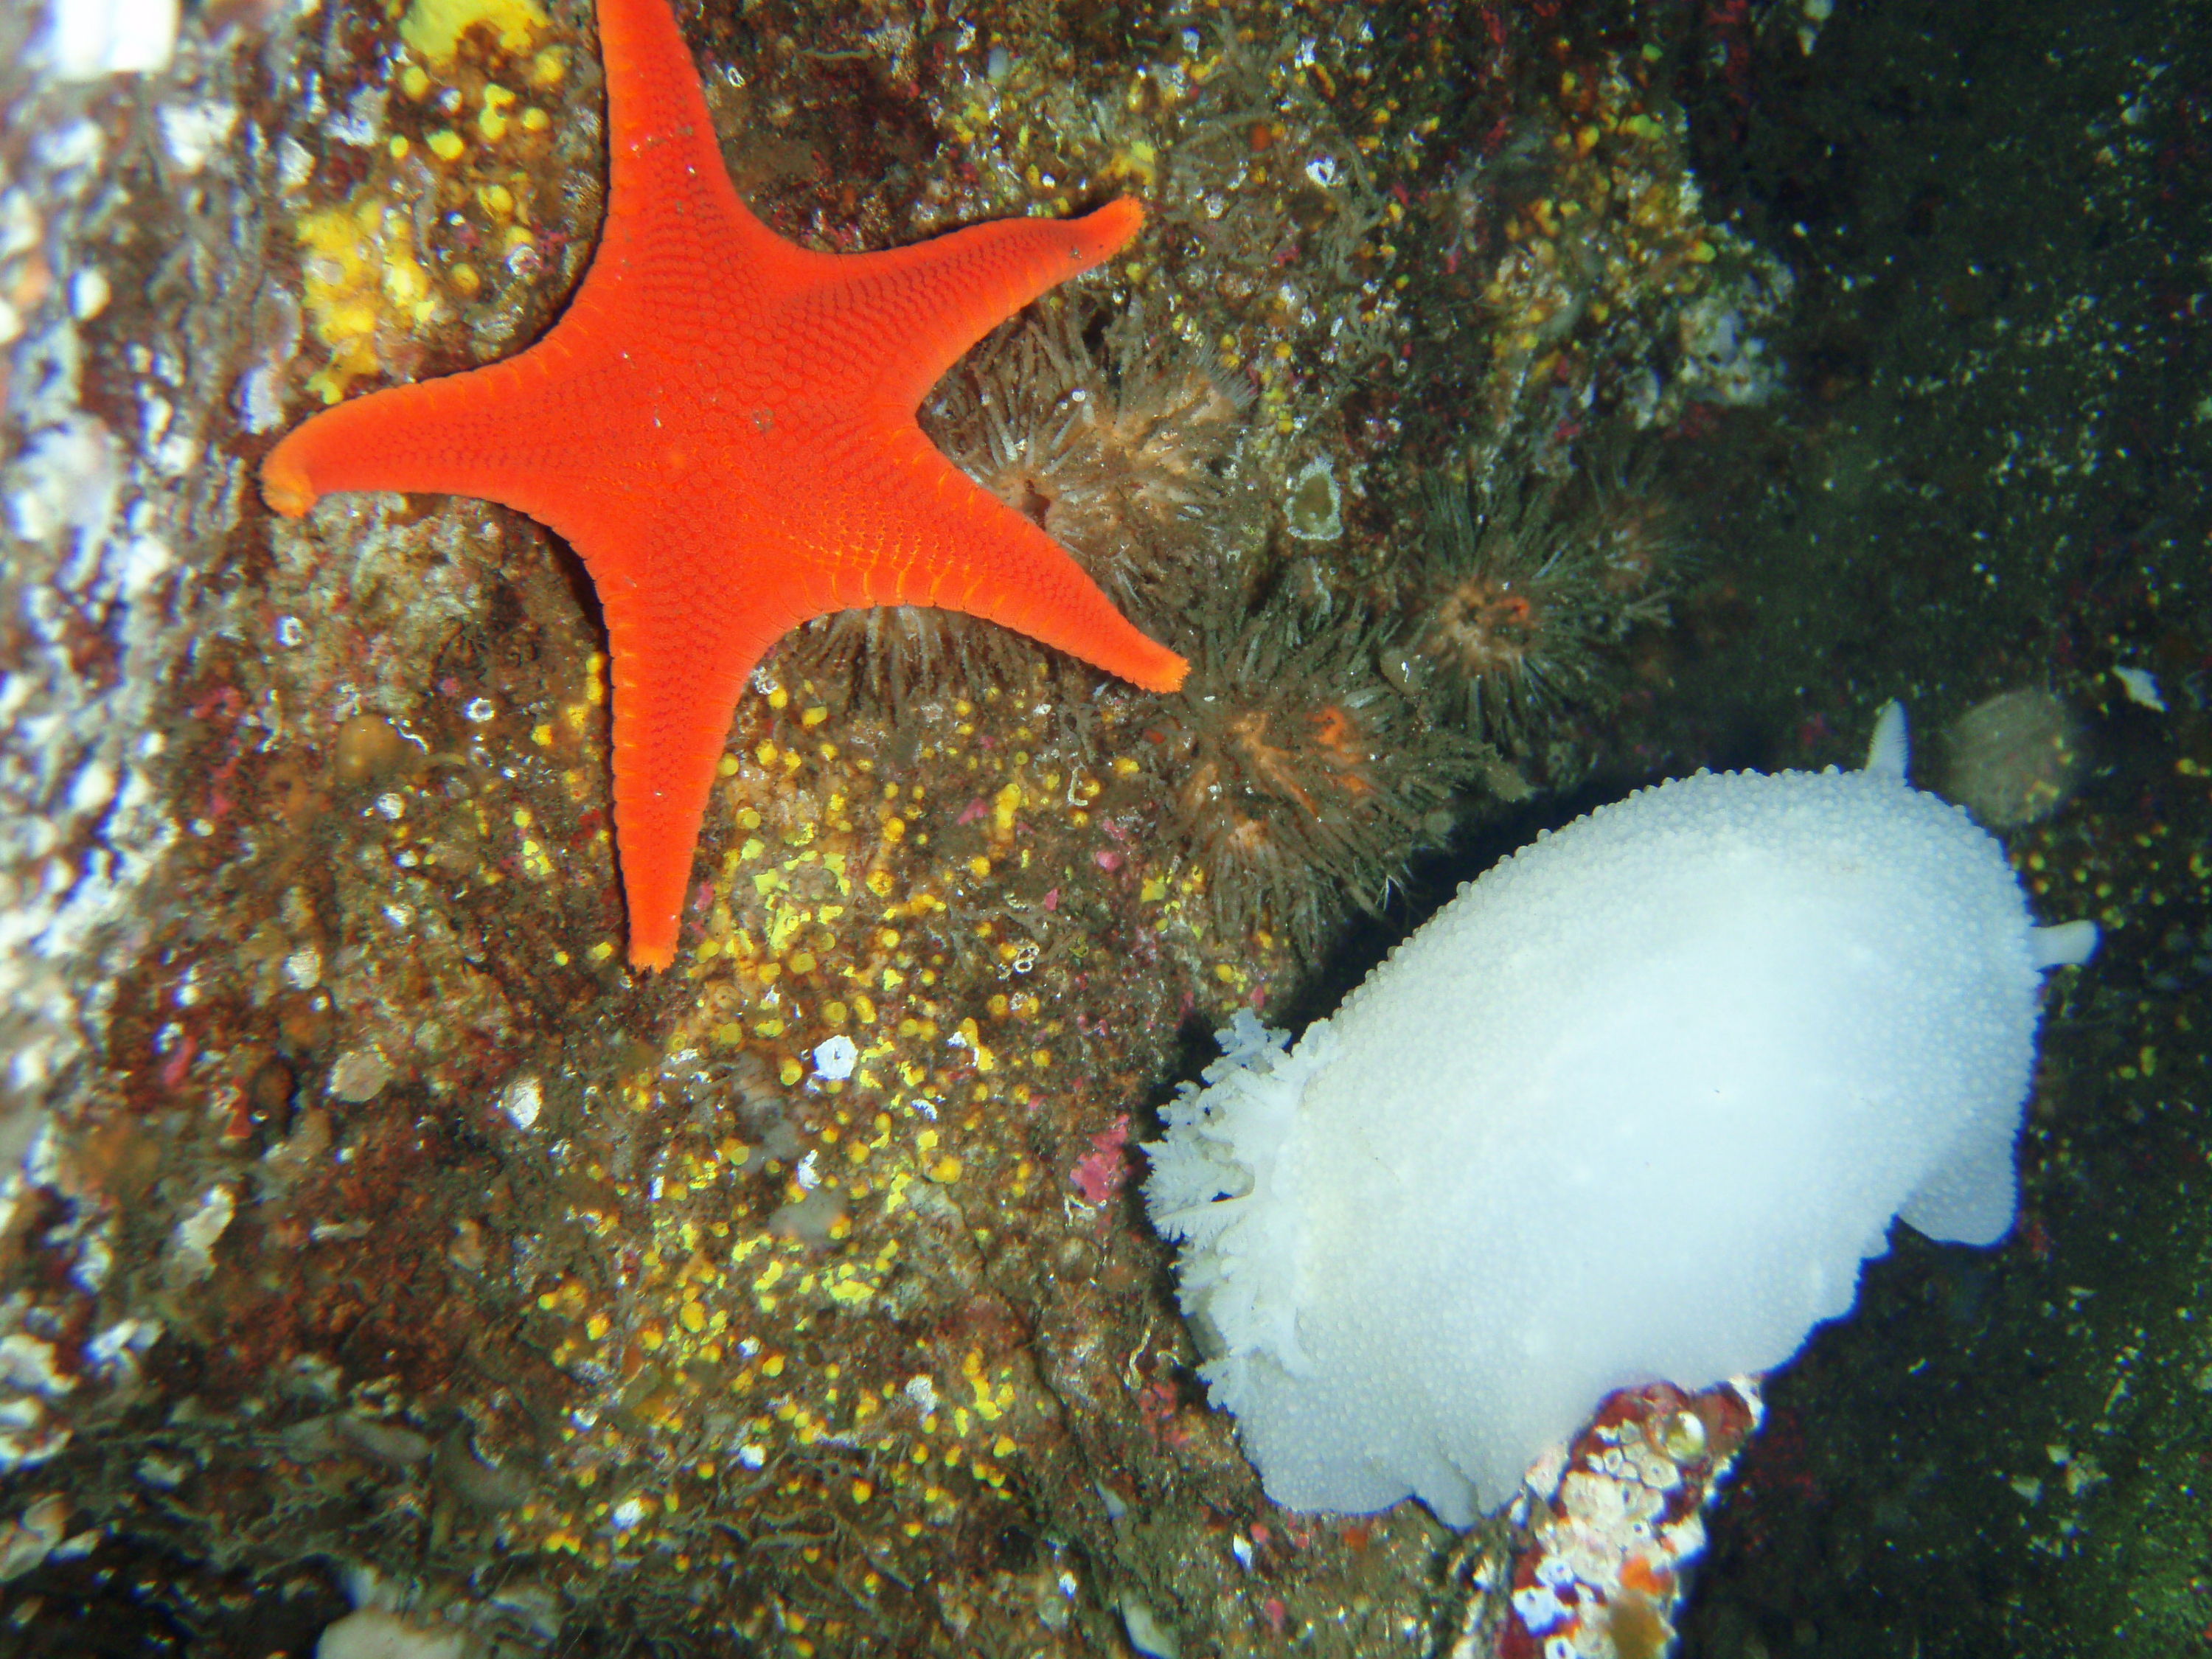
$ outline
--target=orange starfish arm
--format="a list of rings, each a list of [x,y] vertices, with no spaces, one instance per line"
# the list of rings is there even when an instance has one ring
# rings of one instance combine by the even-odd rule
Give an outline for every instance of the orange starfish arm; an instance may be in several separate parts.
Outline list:
[[[537,518],[569,542],[590,573],[607,618],[613,674],[615,820],[636,966],[671,963],[700,826],[738,698],[763,653],[799,621],[850,605],[915,604],[956,609],[1012,627],[1152,690],[1180,685],[1185,662],[1133,628],[1062,548],[951,467],[920,432],[914,410],[930,386],[983,333],[1041,293],[1126,246],[1144,215],[1126,199],[1073,221],[1018,220],[975,226],[915,246],[855,256],[817,254],[780,238],[742,205],[724,172],[691,58],[664,0],[601,0],[611,167],[607,217],[589,274],[556,328],[518,357],[443,380],[376,392],[313,417],[285,438],[263,464],[264,495],[276,511],[296,516],[331,490],[386,489],[460,494],[495,501]]]

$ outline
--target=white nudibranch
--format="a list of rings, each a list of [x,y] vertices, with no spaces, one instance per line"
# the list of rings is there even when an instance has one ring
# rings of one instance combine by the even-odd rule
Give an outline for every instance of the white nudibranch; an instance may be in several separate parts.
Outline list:
[[[1293,1508],[1367,1512],[1413,1494],[1455,1526],[1511,1495],[1528,1466],[1616,1389],[1661,1379],[1692,1389],[1788,1359],[1814,1325],[1852,1306],[1861,1259],[1881,1254],[1893,1216],[1936,1238],[1986,1246],[2008,1231],[2016,1208],[2014,1144],[2031,1079],[2043,970],[2087,960],[2098,939],[2094,923],[2037,927],[2001,845],[1958,808],[1907,783],[1902,711],[1888,707],[1863,771],[1696,775],[1643,790],[1540,839],[1473,882],[1293,1046],[1242,1010],[1221,1035],[1224,1053],[1166,1111],[1145,1194],[1156,1226],[1177,1243],[1180,1301],[1199,1338],[1212,1401],[1231,1413],[1271,1498]]]

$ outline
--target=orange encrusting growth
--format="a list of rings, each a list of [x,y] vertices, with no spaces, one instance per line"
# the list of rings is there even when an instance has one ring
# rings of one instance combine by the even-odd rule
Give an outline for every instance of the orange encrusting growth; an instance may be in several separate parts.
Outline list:
[[[950,465],[920,431],[914,411],[931,386],[990,328],[1046,290],[1123,248],[1142,224],[1142,208],[1126,198],[1079,219],[994,221],[893,252],[822,255],[784,240],[744,208],[725,172],[692,61],[665,0],[599,0],[609,106],[611,178],[605,227],[587,277],[556,326],[522,355],[465,374],[378,392],[319,414],[286,436],[263,464],[263,492],[273,509],[296,517],[330,491],[379,489],[471,495],[527,513],[567,539],[585,563],[605,608],[613,670],[615,819],[635,967],[670,966],[703,811],[739,694],[764,651],[798,623],[841,608],[910,604],[958,610],[1017,629],[1152,690],[1176,689],[1188,665],[1133,626],[1057,543]]]

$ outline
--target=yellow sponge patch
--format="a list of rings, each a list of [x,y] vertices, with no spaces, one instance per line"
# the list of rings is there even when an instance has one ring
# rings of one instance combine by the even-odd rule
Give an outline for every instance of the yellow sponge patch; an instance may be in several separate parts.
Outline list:
[[[364,188],[345,204],[310,215],[298,222],[295,233],[303,250],[304,306],[313,336],[331,351],[329,365],[309,379],[308,386],[326,404],[338,402],[352,380],[376,373],[380,367],[379,335],[390,329],[410,333],[438,314],[429,273],[416,255],[410,215]]]
[[[460,37],[474,26],[483,24],[495,34],[501,49],[513,53],[531,46],[534,33],[547,27],[549,21],[534,0],[414,0],[399,26],[400,36],[413,51],[433,64],[445,64],[455,56]]]

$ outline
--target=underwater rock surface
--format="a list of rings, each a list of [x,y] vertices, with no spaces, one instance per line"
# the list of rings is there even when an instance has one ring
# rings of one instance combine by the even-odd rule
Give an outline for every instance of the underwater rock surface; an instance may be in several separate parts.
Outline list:
[[[782,232],[825,248],[893,246],[968,221],[1143,194],[1158,237],[954,372],[930,416],[939,445],[1052,528],[1195,661],[1209,699],[1139,700],[1008,641],[896,612],[787,641],[734,723],[675,975],[644,989],[624,980],[607,825],[603,638],[556,540],[481,503],[388,496],[275,527],[251,499],[251,469],[289,423],[329,399],[501,356],[544,331],[592,252],[602,174],[596,37],[580,3],[190,8],[166,64],[64,83],[41,4],[0,16],[0,342],[7,358],[0,482],[0,867],[9,1188],[0,1242],[0,1607],[27,1650],[298,1652],[358,1609],[494,1651],[1092,1652],[1171,1638],[1185,1651],[1425,1652],[1474,1629],[1511,1516],[1455,1544],[1412,1505],[1352,1525],[1273,1508],[1194,1378],[1197,1360],[1130,1189],[1131,1142],[1232,1009],[1310,1018],[1461,878],[1537,829],[1666,775],[1849,762],[1876,700],[1902,687],[1930,731],[1999,690],[2049,684],[2093,726],[2097,767],[2070,805],[2012,843],[2029,887],[2082,897],[2119,944],[2083,999],[2055,1008],[2027,1148],[2021,1242],[1972,1273],[1905,1237],[1850,1321],[1776,1380],[1691,1625],[1700,1651],[1776,1651],[1801,1627],[1897,1644],[1885,1610],[1909,1602],[1925,1651],[2109,1650],[2111,1628],[2172,1645],[2197,1627],[2191,1468],[2204,898],[2204,434],[2190,249],[2204,245],[2186,9],[2148,7],[2124,30],[2031,6],[2010,52],[1979,42],[1966,11],[1674,9],[1274,6],[975,16],[782,3],[681,12],[740,190]],[[1541,699],[1455,668],[1470,625],[1556,672]],[[1569,574],[1572,605],[1519,606],[1495,575]],[[2170,714],[2117,699],[2114,664],[2155,673]],[[2010,1487],[2017,1524],[1973,1519]]]

